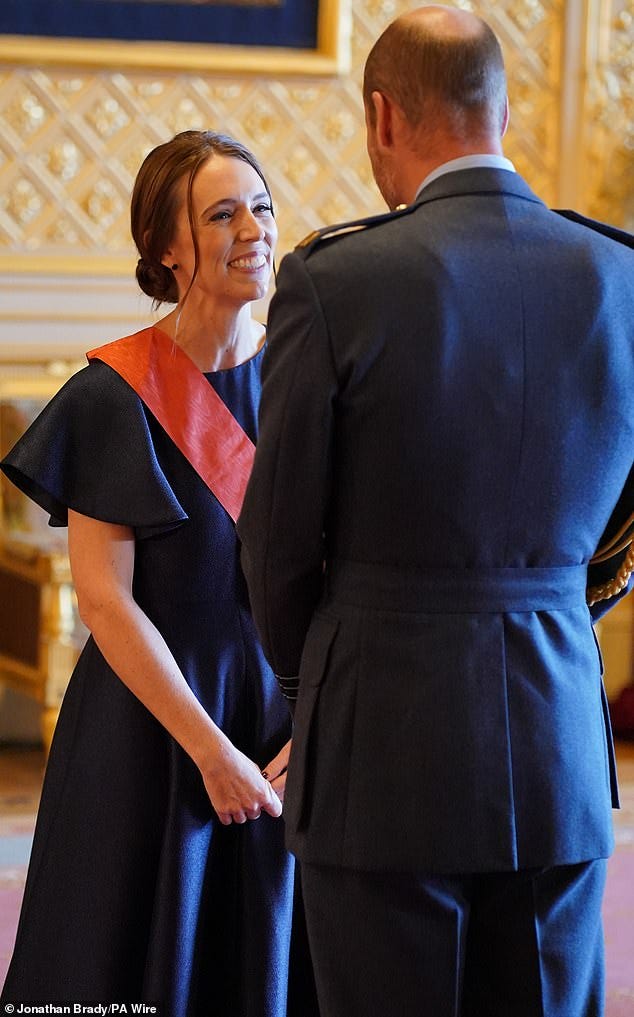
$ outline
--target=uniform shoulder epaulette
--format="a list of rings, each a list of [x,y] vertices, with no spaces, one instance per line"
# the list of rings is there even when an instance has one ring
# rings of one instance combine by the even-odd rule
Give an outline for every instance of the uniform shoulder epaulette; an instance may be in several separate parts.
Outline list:
[[[348,235],[354,232],[362,231],[374,226],[396,219],[413,211],[417,205],[399,205],[395,210],[325,227],[312,231],[297,244],[295,251],[306,256],[324,239],[334,239]]]
[[[634,236],[626,231],[611,225],[582,215],[574,210],[564,209],[552,209],[555,213],[568,219],[602,234],[619,243],[634,249]]]

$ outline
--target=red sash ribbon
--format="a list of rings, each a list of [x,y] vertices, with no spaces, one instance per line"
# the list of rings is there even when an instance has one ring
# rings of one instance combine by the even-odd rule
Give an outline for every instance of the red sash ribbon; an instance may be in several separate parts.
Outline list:
[[[240,512],[255,453],[253,443],[206,378],[182,349],[157,327],[152,326],[133,335],[120,339],[88,352],[86,358],[102,360],[117,372],[135,391],[230,516],[235,523]]]

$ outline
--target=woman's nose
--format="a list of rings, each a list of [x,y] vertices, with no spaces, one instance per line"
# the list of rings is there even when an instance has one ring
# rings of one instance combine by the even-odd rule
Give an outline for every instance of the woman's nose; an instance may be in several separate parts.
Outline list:
[[[263,225],[253,213],[246,211],[240,222],[239,232],[240,238],[251,239],[263,239],[265,232]]]

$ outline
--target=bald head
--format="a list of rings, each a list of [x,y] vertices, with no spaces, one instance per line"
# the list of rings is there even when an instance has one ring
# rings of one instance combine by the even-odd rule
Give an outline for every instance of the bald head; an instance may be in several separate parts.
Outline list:
[[[401,109],[412,130],[453,132],[457,139],[502,132],[506,114],[506,82],[502,53],[496,36],[483,20],[466,11],[439,5],[428,5],[403,15],[390,24],[376,42],[366,61],[363,92],[369,119],[373,124],[372,92],[377,91],[388,97]]]

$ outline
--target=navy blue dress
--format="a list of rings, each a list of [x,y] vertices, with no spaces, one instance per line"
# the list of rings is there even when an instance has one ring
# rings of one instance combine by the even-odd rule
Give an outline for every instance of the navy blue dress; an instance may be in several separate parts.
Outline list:
[[[15,949],[2,997],[7,1002],[144,1001],[158,1004],[164,1017],[283,1017],[287,1014],[288,959],[293,907],[293,861],[283,847],[284,823],[265,814],[257,821],[223,827],[216,818],[195,764],[110,668],[90,637],[72,676],[61,710],[47,769]],[[290,716],[257,640],[240,565],[234,523],[133,390],[108,365],[96,360],[68,381],[1,464],[9,478],[50,513],[52,525],[66,525],[68,508],[98,519],[132,527],[136,537],[134,596],[166,641],[192,690],[216,723],[239,749],[263,767],[290,737]],[[262,353],[242,365],[206,376],[247,433],[255,440]]]

